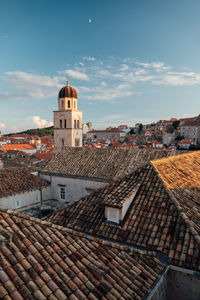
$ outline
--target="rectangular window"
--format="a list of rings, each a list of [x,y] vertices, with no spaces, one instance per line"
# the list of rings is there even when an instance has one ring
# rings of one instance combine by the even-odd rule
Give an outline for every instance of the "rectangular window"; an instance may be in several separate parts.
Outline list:
[[[75,139],[75,147],[79,147],[80,145],[80,139]]]
[[[19,208],[21,205],[21,200],[16,200],[16,208]]]
[[[65,200],[65,188],[60,188],[60,198],[63,200]]]

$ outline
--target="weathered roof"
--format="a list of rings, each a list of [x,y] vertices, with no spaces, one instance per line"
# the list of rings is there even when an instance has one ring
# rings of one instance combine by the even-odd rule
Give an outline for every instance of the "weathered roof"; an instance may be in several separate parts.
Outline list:
[[[19,168],[10,168],[8,169],[1,169],[0,172],[0,198],[3,197],[14,194],[19,193],[41,187],[49,185],[46,181],[33,175],[25,169]]]
[[[108,149],[76,148],[72,148],[68,147],[53,157],[51,161],[46,165],[42,171],[43,172],[55,173],[59,174],[85,177],[98,178],[109,180],[123,176],[131,172],[151,160],[168,156],[174,155],[181,152],[175,150],[171,151],[163,150],[151,150],[135,149],[131,148],[127,149]]]
[[[196,127],[200,126],[200,119],[199,118],[197,119],[189,120],[183,123],[182,127],[184,127],[189,126]]]
[[[152,162],[162,180],[171,193],[175,198],[177,203],[177,206],[182,213],[184,217],[196,231],[197,234],[200,238],[200,151],[195,151],[189,153],[178,156],[171,157],[167,159],[163,159]]]
[[[60,300],[68,299],[72,300],[83,299],[144,299],[150,289],[162,273],[165,267],[162,263],[151,254],[144,251],[136,250],[108,242],[100,241],[96,239],[89,239],[83,236],[78,236],[76,232],[52,224],[48,222],[43,221],[8,210],[0,208],[0,299],[27,300],[41,299]],[[11,235],[12,241],[8,242]]]
[[[142,167],[123,178],[112,183],[106,187],[96,191],[88,196],[68,205],[64,208],[49,215],[47,219],[54,223],[97,236],[101,236],[121,242],[131,244],[135,246],[155,251],[167,255],[170,263],[180,266],[193,269],[200,270],[200,232],[199,228],[200,220],[200,199],[199,194],[195,194],[192,190],[168,189],[163,182],[155,161],[154,165],[150,163]],[[109,199],[117,206],[137,184],[140,184],[138,191],[121,225],[108,224],[105,220],[104,211]],[[163,159],[166,163],[162,170],[167,172],[167,159]],[[182,159],[180,154],[174,160]],[[189,156],[196,154],[193,151]],[[177,165],[177,174],[180,168]]]

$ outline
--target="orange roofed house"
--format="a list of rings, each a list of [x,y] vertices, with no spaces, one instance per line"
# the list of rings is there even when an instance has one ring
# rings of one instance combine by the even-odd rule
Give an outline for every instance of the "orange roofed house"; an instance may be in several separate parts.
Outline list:
[[[6,152],[10,150],[17,150],[25,152],[31,154],[36,153],[38,149],[34,146],[29,144],[5,144],[4,146],[4,144],[0,146],[0,150],[4,152]]]

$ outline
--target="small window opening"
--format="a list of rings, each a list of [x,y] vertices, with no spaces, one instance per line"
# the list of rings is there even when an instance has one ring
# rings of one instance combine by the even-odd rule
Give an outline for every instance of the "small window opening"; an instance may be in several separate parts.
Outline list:
[[[79,147],[80,145],[80,139],[75,139],[75,147]]]
[[[62,128],[62,120],[60,120],[60,128]]]
[[[70,108],[70,100],[68,100],[68,108]]]
[[[77,128],[80,128],[80,123],[78,119],[77,122]]]
[[[76,128],[76,120],[74,120],[74,128]]]
[[[60,198],[63,200],[65,200],[65,188],[60,188]]]
[[[64,128],[66,128],[66,118],[64,121]]]
[[[64,139],[62,139],[62,146],[64,146]]]

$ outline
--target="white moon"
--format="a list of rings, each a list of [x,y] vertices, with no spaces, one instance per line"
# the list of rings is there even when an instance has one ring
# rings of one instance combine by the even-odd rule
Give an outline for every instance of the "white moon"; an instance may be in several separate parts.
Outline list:
[[[91,17],[88,21],[89,21],[90,24],[92,21]]]

